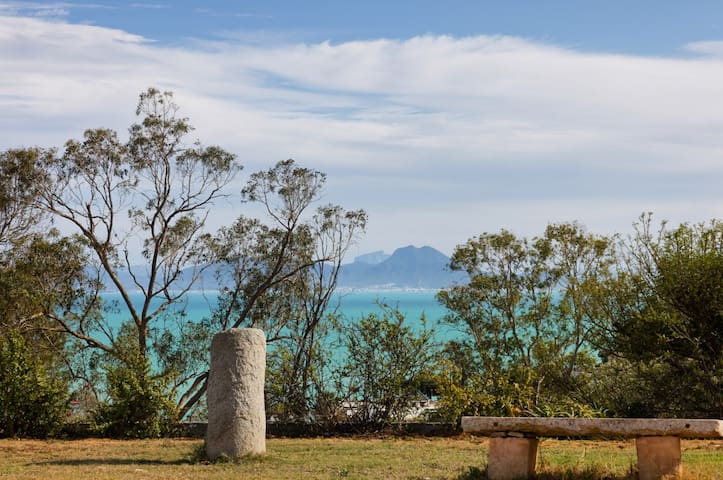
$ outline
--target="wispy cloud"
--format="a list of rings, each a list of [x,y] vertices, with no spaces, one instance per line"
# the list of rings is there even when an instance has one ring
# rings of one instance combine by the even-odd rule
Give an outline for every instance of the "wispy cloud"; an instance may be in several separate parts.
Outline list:
[[[199,15],[213,17],[223,17],[246,18],[259,18],[268,19],[273,18],[271,14],[254,13],[244,12],[222,11],[206,8],[197,8],[193,11]]]
[[[422,241],[446,250],[481,231],[508,227],[525,234],[539,233],[548,220],[578,219],[601,231],[625,230],[642,210],[652,210],[672,220],[700,220],[717,216],[723,211],[723,108],[723,63],[712,56],[713,47],[687,47],[706,55],[693,58],[667,58],[588,53],[513,37],[481,36],[462,38],[435,36],[329,44],[216,42],[201,49],[160,46],[124,31],[29,18],[0,18],[0,107],[1,149],[19,145],[57,145],[95,125],[124,130],[131,121],[136,95],[150,85],[174,90],[185,114],[191,118],[199,138],[236,152],[251,171],[288,156],[329,173],[328,199],[353,207],[367,207],[372,217],[366,244],[375,249]]]
[[[36,17],[51,20],[63,20],[70,16],[72,10],[81,10],[85,9],[100,10],[115,10],[117,7],[95,3],[46,2],[48,3],[28,2],[4,2],[0,1],[0,15]]]
[[[166,9],[171,7],[167,4],[149,3],[132,3],[128,6],[132,8],[147,9]]]
[[[697,54],[712,56],[717,57],[723,57],[723,41],[700,41],[696,42],[692,42],[684,46],[684,49],[690,52]]]
[[[52,2],[43,3],[39,2],[0,2],[0,15],[7,15],[18,16],[22,15],[39,17],[43,18],[56,17],[67,17],[72,9],[115,9],[116,7],[109,5],[90,3]]]

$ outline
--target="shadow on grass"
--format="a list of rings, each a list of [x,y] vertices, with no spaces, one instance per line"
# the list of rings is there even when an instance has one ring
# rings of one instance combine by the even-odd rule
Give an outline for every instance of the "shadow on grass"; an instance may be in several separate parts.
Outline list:
[[[73,466],[92,466],[96,465],[101,466],[105,465],[109,466],[128,465],[146,465],[151,466],[192,464],[193,462],[188,458],[183,458],[175,460],[138,459],[128,458],[99,458],[95,459],[68,459],[39,462],[33,462],[28,465],[50,465]]]
[[[231,463],[235,464],[258,463],[263,463],[268,459],[263,455],[249,455],[238,458],[231,458],[222,454],[216,460],[211,461],[207,458],[204,445],[200,445],[185,455],[175,460],[147,459],[121,458],[70,459],[56,460],[40,462],[33,462],[28,465],[51,465],[74,466],[117,466],[128,465],[163,466],[209,464],[220,464]]]
[[[592,466],[590,467],[559,469],[547,470],[535,473],[534,480],[637,480],[637,474],[631,467],[630,471],[624,474],[612,474],[607,472],[601,467]],[[488,480],[486,469],[481,469],[477,467],[470,467],[452,480]]]

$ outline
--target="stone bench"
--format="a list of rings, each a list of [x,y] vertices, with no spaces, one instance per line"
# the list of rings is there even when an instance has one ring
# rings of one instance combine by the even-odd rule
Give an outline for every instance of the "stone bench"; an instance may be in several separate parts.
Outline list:
[[[723,421],[719,420],[584,418],[499,417],[469,417],[462,417],[462,428],[465,433],[491,436],[488,457],[488,479],[493,480],[512,480],[534,477],[539,437],[619,437],[636,438],[639,480],[651,480],[671,476],[679,477],[682,473],[680,438],[723,438]]]

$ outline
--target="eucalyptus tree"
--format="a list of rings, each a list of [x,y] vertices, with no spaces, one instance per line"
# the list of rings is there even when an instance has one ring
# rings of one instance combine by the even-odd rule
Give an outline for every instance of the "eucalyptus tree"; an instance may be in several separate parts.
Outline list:
[[[117,291],[121,301],[117,309],[128,316],[121,332],[112,328],[104,318],[86,315],[76,309],[47,312],[55,324],[55,330],[70,336],[77,345],[102,353],[110,361],[133,367],[129,373],[141,379],[148,377],[163,380],[184,375],[172,365],[160,372],[151,372],[148,368],[156,334],[174,335],[159,325],[164,315],[179,314],[181,301],[207,267],[209,234],[205,229],[205,222],[215,201],[225,195],[224,189],[241,169],[233,155],[216,146],[206,146],[187,140],[193,129],[186,118],[180,117],[171,93],[151,88],[141,94],[135,114],[141,119],[130,127],[128,141],[122,142],[115,131],[103,128],[86,130],[83,139],[67,141],[62,155],[45,155],[42,164],[47,180],[38,191],[37,202],[61,229],[73,229],[90,255],[88,272],[92,272],[95,288],[92,295],[99,303],[101,288]],[[141,302],[134,301],[134,291],[140,292]],[[136,392],[141,398],[147,392]]]
[[[218,147],[205,147],[197,142],[189,145],[186,140],[192,129],[187,119],[177,116],[178,109],[170,93],[151,88],[142,94],[135,113],[142,120],[130,126],[128,142],[122,143],[115,131],[107,129],[86,130],[83,141],[71,140],[66,143],[63,155],[50,158],[45,165],[51,180],[50,188],[43,191],[40,200],[44,208],[57,219],[71,225],[84,239],[88,248],[93,252],[100,278],[118,291],[135,330],[138,352],[143,357],[148,355],[151,323],[173,305],[189,290],[204,268],[208,234],[203,230],[212,203],[223,195],[223,189],[234,177],[239,168],[234,156]],[[58,317],[57,322],[64,331],[80,340],[109,353],[115,350],[112,337],[104,341],[89,334],[82,323],[69,323]],[[132,299],[131,288],[142,292],[143,300],[139,306]],[[134,267],[134,253],[140,249],[144,265]],[[121,272],[126,272],[132,284],[124,283]],[[192,275],[182,278],[185,268],[191,268]]]
[[[513,414],[520,411],[539,414],[559,403],[572,403],[572,409],[585,403],[580,390],[586,380],[586,373],[595,362],[596,342],[599,326],[595,296],[599,282],[611,275],[615,260],[613,239],[587,233],[581,225],[574,223],[548,225],[543,236],[528,239],[504,230],[495,234],[485,233],[456,248],[451,259],[451,269],[465,271],[470,277],[469,283],[439,292],[438,299],[451,312],[445,320],[466,334],[466,339],[447,346],[447,357],[452,360],[453,370],[465,373],[447,378],[447,392],[459,391],[454,382],[468,382],[468,390],[479,392],[478,412]],[[452,405],[457,414],[464,412]],[[475,404],[475,399],[468,399],[470,405]],[[458,365],[461,360],[471,365]],[[499,401],[506,396],[510,402]]]
[[[333,295],[336,289],[337,280],[343,258],[354,238],[365,227],[366,215],[361,211],[346,212],[339,206],[325,205],[317,209],[308,225],[311,236],[315,241],[308,247],[316,259],[325,259],[295,275],[284,287],[281,299],[284,306],[277,318],[282,319],[269,360],[271,366],[267,392],[267,408],[280,418],[294,419],[309,418],[322,422],[333,417],[335,393],[330,390],[331,385],[332,353],[329,348],[330,336],[334,325],[338,322],[340,298]]]
[[[274,344],[270,366],[278,368],[270,372],[278,381],[269,387],[271,403],[283,405],[281,409],[290,415],[297,417],[307,414],[318,390],[313,390],[323,347],[320,341],[327,329],[327,314],[334,312],[329,308],[343,256],[366,226],[367,215],[363,210],[347,211],[337,205],[321,205],[313,209],[323,191],[326,175],[318,171],[298,166],[293,160],[284,160],[267,170],[253,173],[241,193],[242,201],[260,205],[265,213],[263,219],[240,215],[232,225],[221,229],[213,242],[214,254],[220,264],[217,273],[222,286],[217,307],[212,315],[212,330],[245,327],[262,328],[266,333],[268,343]],[[196,378],[181,400],[181,413],[185,414],[205,394],[207,371]]]

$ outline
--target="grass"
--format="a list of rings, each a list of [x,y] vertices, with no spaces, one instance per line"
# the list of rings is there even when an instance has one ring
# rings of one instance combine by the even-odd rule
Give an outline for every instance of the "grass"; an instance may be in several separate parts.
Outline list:
[[[461,437],[457,438],[407,438],[271,439],[267,441],[267,454],[234,462],[209,464],[195,459],[203,441],[186,439],[124,441],[97,439],[62,441],[0,440],[0,479],[33,479],[42,478],[63,480],[104,479],[166,479],[170,480],[201,479],[350,479],[473,480],[484,479],[484,465],[486,461],[487,440],[483,438]],[[635,450],[633,441],[579,441],[543,440],[539,446],[538,479],[566,479],[575,480],[598,479],[620,480],[634,479]],[[723,441],[683,441],[683,461],[686,480],[723,480]]]

